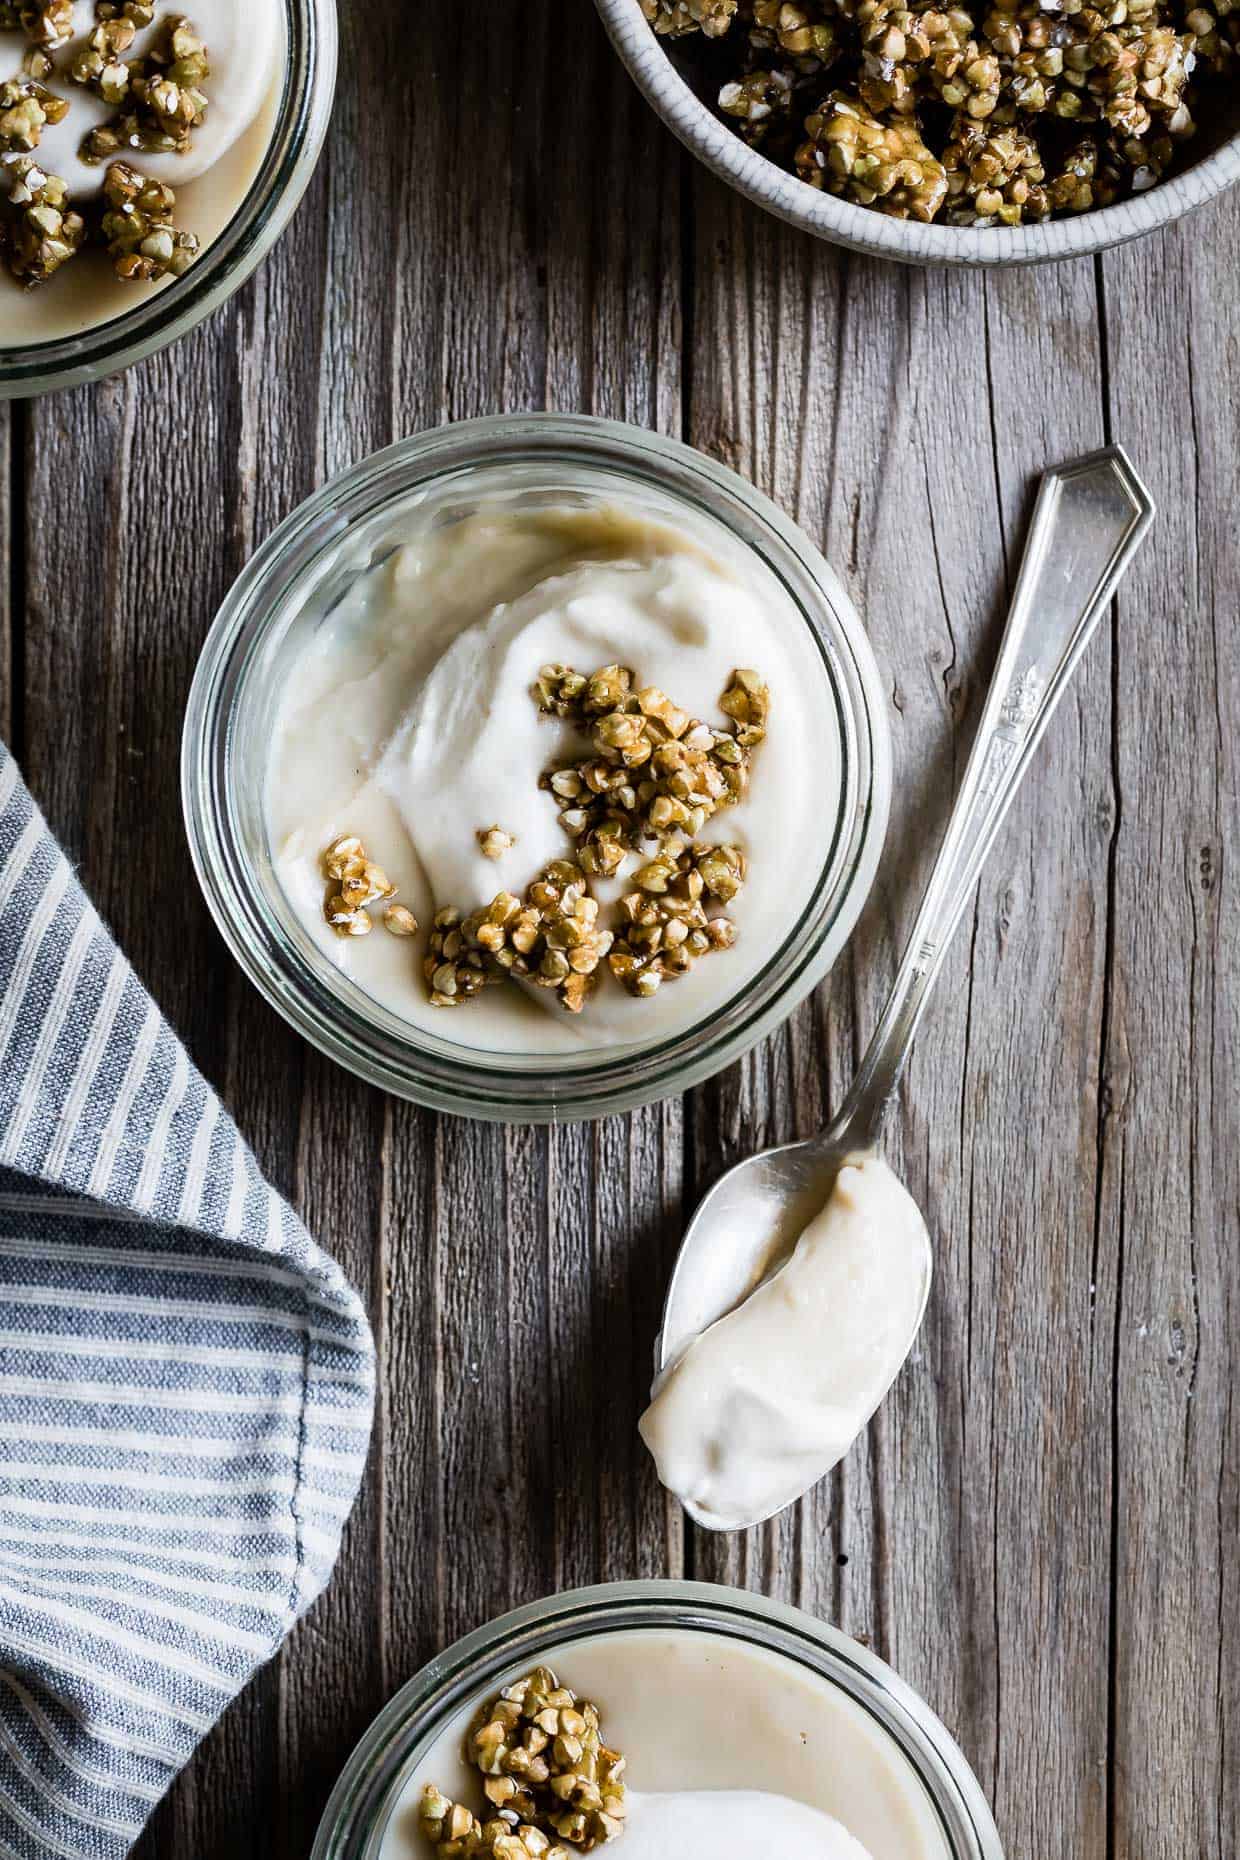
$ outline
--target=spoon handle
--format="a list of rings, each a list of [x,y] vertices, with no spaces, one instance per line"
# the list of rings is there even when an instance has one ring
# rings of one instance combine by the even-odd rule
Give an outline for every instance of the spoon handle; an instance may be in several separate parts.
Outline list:
[[[951,938],[992,843],[1082,653],[1153,518],[1155,505],[1122,449],[1113,446],[1054,468],[1043,476],[990,691],[948,829],[889,998],[850,1091],[824,1140],[831,1147],[871,1148],[897,1088],[917,1026]]]

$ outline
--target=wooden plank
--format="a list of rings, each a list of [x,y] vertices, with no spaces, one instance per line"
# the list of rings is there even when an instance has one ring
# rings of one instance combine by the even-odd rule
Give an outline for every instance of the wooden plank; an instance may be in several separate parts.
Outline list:
[[[952,1232],[968,1240],[950,1300],[939,1305],[938,1344],[960,1404],[940,1432],[955,1488],[956,1522],[942,1533],[935,1574],[958,1584],[961,1649],[955,1710],[992,1716],[996,1815],[1013,1852],[1041,1842],[1084,1853],[1105,1851],[1107,1726],[1099,1701],[1108,1658],[1109,1569],[1100,1548],[1109,1542],[1109,1316],[1115,1263],[1099,1249],[1096,1224],[1099,1053],[1107,983],[1107,874],[1114,829],[1111,667],[1104,634],[1084,662],[983,879],[973,926],[959,1094],[942,1103],[959,1106],[960,1174]],[[1014,272],[986,282],[982,316],[1000,519],[989,548],[991,590],[1000,549],[1013,576],[1036,477],[1045,466],[1097,446],[1106,438],[1101,394],[1102,360],[1094,267],[1084,262],[1043,272]],[[917,1518],[901,1507],[893,1525],[910,1542]],[[979,1660],[978,1614],[994,1650]],[[1029,382],[1055,382],[1054,392],[1031,395]]]
[[[1106,1267],[1095,1260],[1096,1084],[1105,973],[1107,861],[1112,822],[1109,671],[1105,647],[1089,661],[984,879],[976,911],[959,936],[914,1060],[887,1152],[927,1214],[937,1242],[937,1283],[918,1351],[863,1443],[800,1512],[742,1540],[698,1539],[695,1568],[788,1595],[874,1643],[944,1715],[974,1759],[1013,1852],[1042,1845],[1094,1854],[1104,1839],[1109,1507],[1109,1354]],[[699,183],[690,437],[753,475],[820,540],[857,595],[888,684],[898,780],[888,856],[848,958],[775,1043],[699,1093],[693,1124],[699,1184],[752,1145],[812,1129],[838,1094],[875,1019],[948,811],[988,672],[1033,472],[1103,438],[1097,303],[1090,265],[985,278],[898,270],[834,253],[759,217],[704,178]]]
[[[1129,444],[1160,505],[1156,527],[1119,600],[1116,773],[1121,806],[1113,869],[1113,986],[1105,1052],[1103,1234],[1123,1268],[1113,1322],[1116,1539],[1112,1853],[1132,1860],[1174,1852],[1233,1854],[1240,1839],[1240,1781],[1233,1753],[1240,1714],[1240,1615],[1235,1548],[1240,1517],[1240,1441],[1233,1395],[1240,1369],[1237,1335],[1240,1171],[1234,1079],[1240,1054],[1240,948],[1234,856],[1240,824],[1236,746],[1240,704],[1234,637],[1240,572],[1235,523],[1240,392],[1235,294],[1221,288],[1220,260],[1240,231],[1240,200],[1233,194],[1143,247],[1108,256],[1103,263],[1113,430]]]

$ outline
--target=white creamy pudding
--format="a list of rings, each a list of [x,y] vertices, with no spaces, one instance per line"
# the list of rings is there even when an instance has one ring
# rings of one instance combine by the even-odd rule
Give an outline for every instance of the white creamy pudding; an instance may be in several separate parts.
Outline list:
[[[185,5],[156,6],[152,20],[139,28],[120,62],[143,61],[156,49],[171,17],[187,19],[205,46],[210,71],[201,88],[207,100],[204,116],[181,151],[124,147],[113,157],[175,190],[174,224],[198,237],[200,255],[225,228],[248,193],[266,154],[278,109],[286,47],[283,0],[186,0]],[[131,310],[163,282],[121,282],[105,250],[89,241],[44,283],[28,289],[0,269],[0,347],[67,338]],[[67,183],[71,204],[89,218],[98,211],[110,160],[87,161],[82,154],[84,138],[116,119],[120,109],[69,76],[75,61],[88,47],[98,24],[94,0],[72,0],[73,36],[48,50],[50,67],[37,82],[69,108],[61,120],[44,122],[33,150],[11,149],[0,155],[0,178],[27,159]],[[18,76],[27,44],[22,32],[0,32],[0,80]]]
[[[839,1687],[779,1654],[714,1633],[650,1628],[568,1641],[545,1657],[560,1682],[599,1708],[603,1743],[624,1757],[625,1830],[609,1848],[621,1860],[714,1860],[722,1853],[796,1856],[798,1860],[950,1860],[950,1848],[926,1788],[894,1740],[872,1716]],[[462,1759],[473,1712],[471,1705],[446,1723],[411,1771],[386,1821],[377,1860],[434,1860],[435,1848],[421,1827],[420,1808],[428,1783],[456,1802],[480,1801],[480,1775]]]
[[[688,1344],[661,1378],[639,1427],[664,1483],[700,1521],[718,1529],[744,1528],[793,1502],[838,1463],[868,1422],[903,1364],[920,1324],[930,1283],[931,1255],[926,1226],[914,1201],[882,1159],[869,1154],[841,1167],[823,1210],[810,1222],[783,1263],[751,1293]]]
[[[631,1792],[624,1850],[626,1860],[667,1860],[672,1854],[680,1860],[715,1860],[720,1853],[767,1853],[801,1856],[803,1860],[874,1860],[837,1820],[788,1797],[755,1791],[723,1790],[717,1792],[696,1790],[650,1795]]]
[[[496,500],[451,523],[410,512],[398,544],[351,584],[286,657],[275,702],[265,783],[266,820],[275,874],[302,930],[360,988],[411,1027],[461,1045],[511,1053],[549,1053],[650,1042],[700,1023],[772,957],[814,893],[833,833],[840,786],[839,740],[830,684],[809,630],[774,576],[716,527],[671,527],[627,506],[521,508]],[[582,823],[592,803],[639,823],[617,871],[591,869],[585,881],[600,949],[576,1012],[565,1012],[566,995],[517,967],[469,998],[435,1001],[426,966],[438,911],[476,912],[501,893],[519,901],[546,868],[587,855]],[[340,934],[324,916],[333,890],[324,880],[324,851],[342,836],[356,836],[419,926],[415,937],[387,935],[384,898],[374,904],[371,934]],[[702,923],[683,963],[669,961],[648,997],[621,959],[630,946],[626,902],[645,884],[655,935],[680,935],[663,921],[681,905]],[[651,826],[672,809],[650,773],[682,754],[712,763],[701,778],[720,781],[743,762],[741,789],[685,828]],[[579,715],[548,673],[623,675],[628,715]],[[731,680],[753,668],[770,708],[764,731],[738,723]],[[671,845],[685,867],[661,891],[649,864]],[[572,789],[579,767],[619,785],[602,795]],[[626,732],[653,732],[634,749],[651,759],[629,769]]]

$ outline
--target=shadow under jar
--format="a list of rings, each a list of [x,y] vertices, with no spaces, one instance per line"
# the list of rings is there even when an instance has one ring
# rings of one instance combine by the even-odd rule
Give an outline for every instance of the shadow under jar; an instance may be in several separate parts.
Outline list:
[[[541,1665],[599,1710],[601,1741],[624,1757],[627,1815],[619,1855],[814,1853],[840,1860],[1003,1860],[991,1812],[961,1751],[924,1701],[868,1649],[801,1611],[725,1587],[673,1580],[605,1584],[530,1604],[483,1627],[430,1662],[386,1706],[347,1763],[320,1824],[311,1860],[434,1860],[435,1848],[418,1823],[422,1790],[429,1784],[483,1816],[482,1777],[463,1762],[463,1742],[475,1708]]]
[[[523,415],[469,422],[408,440],[362,463],[303,505],[258,552],[228,596],[204,647],[185,721],[183,788],[190,845],[209,906],[235,957],[272,1004],[315,1045],[368,1081],[432,1107],[499,1120],[546,1121],[602,1115],[680,1092],[726,1065],[780,1022],[829,969],[858,917],[880,855],[889,805],[890,751],[883,690],[863,628],[835,575],[800,531],[744,480],[689,447],[637,429],[584,417]],[[398,815],[383,795],[374,814],[315,812],[320,763],[344,762],[363,799],[376,799],[375,769],[394,743],[405,765],[437,766],[439,721],[466,708],[466,725],[444,739],[450,806],[453,756],[471,754],[470,725],[525,732],[525,756],[555,760],[556,720],[539,717],[532,689],[543,668],[538,604],[544,599],[580,634],[581,672],[628,661],[623,577],[640,569],[618,547],[612,585],[593,588],[591,546],[583,546],[568,573],[527,576],[516,596],[497,601],[488,586],[477,526],[555,526],[604,534],[617,515],[720,567],[716,592],[736,587],[760,616],[773,673],[768,742],[756,751],[746,800],[713,816],[702,838],[725,843],[761,796],[763,840],[749,846],[746,882],[762,932],[750,935],[738,900],[736,943],[706,955],[651,999],[630,998],[605,963],[582,1012],[570,1015],[550,994],[507,980],[454,1008],[429,1006],[422,970],[434,911],[449,903],[469,913],[503,890],[520,895],[546,859],[572,859],[575,848],[536,772],[521,790],[526,811],[514,850],[495,865],[474,863],[475,895],[444,896],[418,832],[431,815],[442,842],[441,803],[400,797],[405,833],[371,828]],[[464,661],[466,690],[382,722],[372,753],[358,725],[358,698],[383,706],[389,661],[364,660],[328,686],[324,705],[289,722],[289,690],[364,624],[372,588],[415,576],[397,631],[401,652],[428,651],[433,668]],[[323,916],[331,895],[318,863],[331,835],[365,830],[366,854],[389,871],[419,920],[416,937],[394,938],[379,923],[360,941],[336,935]],[[763,641],[742,630],[710,667],[683,702],[706,707],[740,663],[763,671]],[[451,602],[476,597],[478,622],[461,631],[434,592],[421,600],[420,566],[460,548],[448,580]],[[698,622],[673,575],[650,596],[650,611],[693,639]],[[463,860],[477,831],[511,820],[493,787],[457,835]],[[639,685],[660,665],[638,640],[631,656]],[[785,830],[780,796],[804,826]]]
[[[69,151],[71,205],[75,178],[94,172],[101,183],[114,159],[170,185],[177,197],[172,219],[197,237],[200,249],[180,275],[135,282],[118,280],[96,233],[102,201],[83,204],[88,230],[81,249],[43,283],[25,289],[5,271],[0,277],[0,399],[19,398],[97,380],[138,362],[184,335],[224,303],[245,282],[287,225],[314,172],[330,120],[337,61],[336,0],[252,0],[200,14],[208,61],[210,21],[226,19],[232,36],[222,70],[218,61],[203,84],[207,105],[204,127],[193,131],[186,156],[124,148],[89,169],[75,158],[82,131],[113,120],[92,92],[73,84],[66,73],[96,18],[92,0],[75,0],[76,39],[51,53],[56,75],[48,80],[71,105],[63,124],[46,127],[30,159],[56,174],[59,151]],[[242,34],[256,17],[262,24],[263,64],[271,73],[234,140],[219,141],[226,82],[255,83]],[[154,48],[174,11],[197,25],[191,0],[183,9],[155,6],[153,23],[139,33],[131,52]],[[193,139],[212,135],[219,144],[218,158],[205,167]],[[15,69],[24,47],[21,33],[0,33],[0,54],[12,50]],[[177,163],[189,160],[184,179]]]

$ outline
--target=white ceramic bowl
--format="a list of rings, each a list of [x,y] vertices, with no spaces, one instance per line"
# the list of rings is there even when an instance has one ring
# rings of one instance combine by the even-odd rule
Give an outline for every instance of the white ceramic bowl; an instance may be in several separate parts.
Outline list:
[[[595,0],[602,19],[631,76],[665,123],[698,158],[741,194],[803,230],[850,249],[907,263],[974,266],[1032,263],[1084,255],[1132,240],[1178,219],[1240,180],[1240,126],[1211,142],[1202,135],[1201,154],[1177,174],[1132,199],[1085,214],[1014,228],[968,229],[902,220],[851,204],[809,186],[754,151],[716,117],[679,73],[669,40],[656,37],[642,14],[639,0]]]

